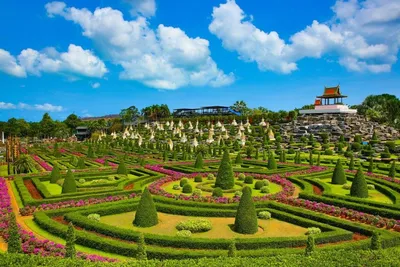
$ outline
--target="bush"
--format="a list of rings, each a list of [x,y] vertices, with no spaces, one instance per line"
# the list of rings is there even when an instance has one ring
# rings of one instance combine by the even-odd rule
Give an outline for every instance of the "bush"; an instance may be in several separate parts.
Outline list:
[[[181,190],[181,188],[178,184],[174,184],[176,185],[173,185],[173,190]]]
[[[180,181],[180,185],[179,183],[180,187],[182,187],[186,184],[188,183],[188,179],[186,178],[182,178]]]
[[[241,157],[241,153],[239,152],[236,157],[235,162],[235,164],[242,164],[243,162]]]
[[[263,186],[262,188],[261,186],[260,192],[263,193],[267,194],[270,193],[270,190],[268,186]]]
[[[76,186],[76,182],[73,174],[71,170],[69,169],[68,168],[67,174],[62,187],[62,194],[66,193],[70,193],[77,192]]]
[[[147,260],[147,254],[145,242],[144,235],[142,232],[139,237],[138,243],[138,247],[136,253],[136,259],[142,261],[143,259],[143,261]]]
[[[98,214],[90,214],[86,217],[90,220],[91,220],[99,222],[101,218],[102,217]]]
[[[368,190],[374,190],[375,188],[375,186],[371,184],[368,184],[367,186]]]
[[[262,181],[264,186],[269,186],[270,183],[269,180],[265,179],[263,180]]]
[[[214,174],[210,173],[207,175],[207,180],[214,180],[215,178]]]
[[[258,213],[258,218],[263,219],[265,220],[270,219],[272,218],[271,213],[267,211],[262,211]]]
[[[188,230],[181,230],[177,232],[176,235],[177,237],[190,238],[192,236],[192,232]]]
[[[54,166],[51,172],[50,177],[50,183],[55,184],[60,178],[60,172],[59,168],[57,164],[54,164]]]
[[[202,192],[202,190],[200,189],[197,189],[193,190],[193,191],[192,195],[195,196],[201,196]]]
[[[133,223],[135,225],[141,227],[150,227],[158,224],[158,218],[157,211],[152,198],[151,194],[148,189],[147,187],[146,187],[140,199]]]
[[[246,186],[242,189],[243,194],[240,200],[235,219],[234,230],[239,233],[244,234],[253,234],[258,232],[258,228],[257,215],[253,201],[252,197],[251,188]]]
[[[311,255],[315,250],[315,240],[313,236],[314,235],[309,235],[307,241],[305,252],[305,256],[311,256]]]
[[[252,184],[254,180],[254,177],[252,176],[246,176],[244,182],[244,183],[248,184]]]
[[[332,184],[337,184],[341,185],[346,183],[347,181],[346,175],[345,173],[342,165],[340,159],[338,159],[332,176],[332,181],[331,179]]]
[[[221,163],[219,167],[215,184],[215,187],[219,187],[224,190],[231,189],[234,187],[234,175],[232,167],[228,150],[225,150]]]
[[[311,235],[320,234],[322,232],[320,228],[316,227],[311,227],[307,228],[306,236],[307,235]]]
[[[366,181],[363,173],[360,167],[357,172],[353,181],[352,184],[350,191],[350,195],[354,197],[364,198],[368,198],[368,189]]]
[[[380,238],[380,234],[376,231],[374,231],[372,235],[370,249],[373,250],[378,250],[382,248],[382,246]]]
[[[244,173],[240,173],[238,176],[238,180],[242,181],[245,180],[245,176],[246,177]]]
[[[223,197],[223,190],[221,188],[217,187],[218,188],[214,188],[212,194],[213,197]]]
[[[234,240],[230,243],[228,251],[228,257],[236,257],[237,253],[235,240]]]
[[[187,230],[193,233],[206,232],[212,229],[212,225],[210,221],[205,219],[189,219],[191,220],[183,221],[179,222],[176,227],[176,229],[180,231],[183,230]]]
[[[234,196],[235,197],[241,197],[242,196],[242,192],[240,191],[235,191]]]
[[[198,175],[194,178],[195,183],[196,182],[202,182],[203,180],[202,176]]]
[[[23,252],[22,248],[22,244],[20,234],[18,228],[18,226],[14,212],[9,213],[9,217],[8,236],[9,234],[8,243],[8,248],[7,252],[10,253],[21,253]]]
[[[324,154],[327,155],[333,155],[333,151],[330,149],[328,149],[324,151]]]
[[[87,181],[85,179],[81,178],[80,180],[79,178],[79,183],[82,184],[83,184]]]
[[[189,184],[187,183],[183,185],[182,189],[182,193],[192,193],[192,186]]]
[[[68,226],[68,228],[66,238],[65,254],[65,258],[76,258],[76,252],[75,243],[76,239],[75,234],[75,229],[71,221]]]
[[[204,166],[203,161],[202,153],[198,153],[196,159],[195,163],[194,168],[199,169],[203,169]]]
[[[344,184],[342,187],[343,189],[350,190],[351,186],[351,184]]]
[[[395,161],[393,160],[389,170],[388,176],[392,178],[394,178],[396,174],[396,168]]]
[[[259,190],[264,186],[264,182],[260,180],[259,180],[257,181],[256,181],[255,185],[255,189],[258,190]]]
[[[272,154],[274,153],[270,153],[268,159],[268,169],[273,170],[277,169],[277,166],[274,155]]]
[[[118,174],[126,175],[128,173],[127,169],[123,160],[121,160],[119,166],[118,164],[117,173]]]

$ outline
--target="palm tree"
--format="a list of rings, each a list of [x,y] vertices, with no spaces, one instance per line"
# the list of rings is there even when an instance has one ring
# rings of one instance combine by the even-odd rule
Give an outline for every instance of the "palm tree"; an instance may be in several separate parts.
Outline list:
[[[27,173],[33,168],[33,164],[29,156],[30,155],[21,155],[20,158],[15,161],[14,164],[15,169],[16,173]]]

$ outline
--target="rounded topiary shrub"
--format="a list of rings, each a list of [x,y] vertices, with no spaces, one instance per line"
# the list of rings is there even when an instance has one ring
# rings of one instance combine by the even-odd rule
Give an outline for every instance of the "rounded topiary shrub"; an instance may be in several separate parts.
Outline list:
[[[265,180],[262,180],[264,186],[269,186],[270,182],[268,180],[264,179]]]
[[[146,187],[141,197],[135,216],[133,223],[135,225],[141,227],[150,227],[158,224],[158,217],[156,208],[153,201],[152,196],[147,187]]]
[[[344,189],[349,190],[351,187],[351,185],[349,184],[345,184],[341,187]]]
[[[214,174],[210,173],[207,175],[207,180],[214,180],[215,178]]]
[[[125,175],[129,172],[128,171],[123,160],[122,160],[118,166],[117,170],[117,174],[120,174]]]
[[[252,184],[254,180],[254,177],[252,176],[246,176],[244,182],[244,183],[248,184]]]
[[[192,195],[195,196],[201,196],[202,192],[202,190],[200,189],[197,189],[193,190],[193,191]]]
[[[362,168],[359,168],[353,180],[350,191],[350,195],[356,197],[363,198],[367,198],[368,196],[368,187],[363,173],[361,169]]]
[[[244,173],[240,173],[238,176],[238,180],[243,181],[245,178],[246,177]]]
[[[367,186],[368,190],[374,190],[375,188],[375,186],[371,184],[368,184]]]
[[[188,230],[181,230],[177,232],[176,235],[178,237],[190,238],[192,236],[192,232]]]
[[[186,184],[188,183],[188,179],[186,178],[182,178],[180,181],[180,185],[179,183],[180,187],[182,187]]]
[[[195,183],[196,182],[202,182],[203,180],[202,176],[198,175],[194,178]]]
[[[183,185],[182,189],[182,193],[192,193],[192,186],[189,184],[187,183]]]
[[[176,184],[174,185],[173,186],[173,190],[180,190],[181,189],[180,185]]]
[[[223,195],[223,190],[221,188],[217,187],[218,188],[214,188],[212,194],[213,197],[222,197]]]
[[[263,186],[260,188],[260,192],[263,193],[267,194],[270,193],[269,187],[267,186]]]
[[[85,179],[81,178],[80,180],[79,178],[79,183],[83,184],[87,181]]]
[[[326,149],[324,152],[325,155],[333,155],[333,151],[330,149]]]
[[[270,219],[272,218],[271,213],[267,211],[262,211],[258,213],[258,218],[263,219],[265,220]]]
[[[176,229],[180,231],[183,230],[187,230],[193,233],[206,232],[212,229],[212,224],[209,220],[203,219],[189,219],[191,220],[183,221],[179,222],[176,227]]]
[[[98,214],[90,214],[86,217],[90,220],[91,220],[99,222],[101,218],[102,217]]]
[[[259,180],[255,182],[255,186],[253,187],[257,190],[259,190],[264,186],[264,182],[260,180]]]
[[[241,192],[243,191],[235,191],[234,196],[235,197],[241,197],[243,193]]]
[[[243,194],[240,200],[235,219],[234,230],[239,233],[246,234],[253,234],[258,232],[258,226],[257,215],[255,207],[253,202],[251,188],[246,186],[242,189]]]
[[[312,235],[319,234],[321,233],[321,229],[317,227],[311,227],[307,228],[306,236],[307,235]]]

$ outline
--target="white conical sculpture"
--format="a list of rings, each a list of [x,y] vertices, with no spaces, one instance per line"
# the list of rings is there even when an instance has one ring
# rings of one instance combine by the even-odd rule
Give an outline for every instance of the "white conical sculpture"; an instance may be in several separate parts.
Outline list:
[[[248,127],[247,128],[248,133],[251,133],[252,131],[250,126]]]
[[[220,146],[222,137],[220,134],[217,139],[217,145]]]
[[[235,119],[234,119],[231,124],[233,126],[237,126],[238,125]]]
[[[221,129],[221,133],[222,132],[226,131],[226,127],[225,129],[224,125],[222,125]]]
[[[179,120],[178,126],[181,127],[183,127],[183,124],[181,120]]]
[[[193,130],[193,126],[190,120],[188,124],[189,124],[189,125],[188,129],[191,130]]]
[[[170,126],[170,122],[168,120],[165,125],[168,127]]]
[[[222,125],[220,121],[218,121],[216,125],[216,127],[220,128],[221,126],[222,128]]]
[[[170,151],[172,151],[174,146],[173,142],[170,138],[168,141],[168,146],[169,144]]]
[[[181,138],[181,143],[186,143],[187,142],[187,138],[185,134],[184,132]]]
[[[243,124],[243,122],[240,122],[239,128],[242,132],[243,131],[245,130]]]
[[[132,125],[129,126],[129,131],[133,131]]]
[[[102,139],[102,135],[100,134],[98,138],[98,141],[101,141]]]
[[[198,146],[198,142],[196,137],[195,137],[192,143],[193,146],[196,147]]]
[[[269,128],[268,137],[269,135],[269,140],[275,140],[274,134],[272,130],[270,129]]]
[[[201,136],[203,136],[203,131],[204,130],[200,129],[199,134]]]
[[[153,141],[155,137],[154,135],[154,131],[151,131],[151,132],[150,136],[149,141]]]
[[[240,128],[239,127],[236,137],[236,139],[240,140],[242,136],[242,133]]]
[[[198,128],[198,125],[196,125],[196,127],[194,131],[195,133],[199,133],[200,132]]]
[[[225,139],[229,139],[229,135],[227,131],[225,131],[225,134],[223,138]]]
[[[244,146],[245,146],[246,141],[246,137],[243,135],[241,139],[241,145]]]
[[[143,141],[141,135],[138,134],[138,146],[141,147]]]
[[[210,130],[207,140],[205,141],[209,144],[213,142],[214,142],[213,135],[213,134]]]
[[[250,126],[249,119],[247,118],[246,124],[243,126],[247,127]]]
[[[261,121],[259,124],[260,126],[265,127],[267,125],[263,117]]]
[[[164,125],[162,124],[160,124],[160,128],[159,129],[160,131],[164,131]]]

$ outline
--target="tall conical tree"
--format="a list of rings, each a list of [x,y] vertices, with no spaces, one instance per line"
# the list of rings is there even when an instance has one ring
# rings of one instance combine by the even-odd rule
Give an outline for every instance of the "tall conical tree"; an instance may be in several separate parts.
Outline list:
[[[196,159],[195,163],[194,168],[199,169],[203,169],[204,166],[203,161],[202,153],[198,153]]]
[[[138,247],[136,253],[136,259],[139,260],[147,260],[147,255],[145,242],[144,235],[143,233],[140,233],[138,243]]]
[[[71,221],[68,226],[68,228],[66,236],[66,243],[65,250],[66,250],[65,254],[65,258],[76,258],[76,252],[75,243],[76,239],[75,234],[75,230],[73,225]]]
[[[361,167],[360,167],[357,172],[353,180],[350,190],[350,195],[356,197],[363,198],[367,198],[368,196],[368,187],[363,173]]]
[[[86,167],[85,162],[83,158],[84,157],[80,157],[78,161],[77,168],[80,169],[85,169]]]
[[[318,153],[317,162],[317,166],[320,166],[321,154],[322,153]]]
[[[373,158],[371,155],[368,167],[368,172],[371,173],[373,172],[374,166],[373,162]]]
[[[118,166],[117,170],[117,174],[119,174],[126,175],[128,172],[124,162],[124,160],[121,160]]]
[[[133,223],[135,225],[141,227],[150,227],[155,225],[158,224],[158,217],[156,208],[153,201],[152,196],[147,187],[146,187],[141,197],[135,216]]]
[[[241,157],[241,153],[239,152],[236,157],[235,162],[235,164],[242,164],[243,162]]]
[[[215,186],[215,187],[219,187],[224,190],[231,189],[234,187],[234,175],[228,150],[226,149],[225,148],[224,154],[219,167],[216,179]]]
[[[284,150],[282,150],[283,158],[283,163],[286,163],[287,162],[286,155],[286,151]]]
[[[91,144],[90,146],[89,144],[87,155],[88,158],[95,158],[96,157]]]
[[[283,156],[284,158],[284,151],[282,150],[280,154],[279,161],[279,162],[283,163],[284,161]]]
[[[396,167],[395,162],[393,159],[391,166],[389,170],[388,176],[392,178],[395,178],[396,172]]]
[[[350,170],[354,170],[354,156],[351,154],[350,158],[349,169]]]
[[[309,162],[310,166],[313,166],[314,164],[312,150],[310,150],[309,155]]]
[[[347,179],[342,165],[340,159],[338,159],[332,177],[332,184],[337,184],[342,185],[346,183],[347,181]]]
[[[242,191],[242,196],[241,196],[235,219],[234,230],[239,233],[244,234],[255,234],[258,230],[258,226],[257,215],[255,207],[253,201],[251,187],[245,186]]]
[[[60,178],[60,171],[58,165],[59,164],[54,164],[52,171],[50,175],[50,183],[55,184]]]
[[[268,169],[272,170],[277,169],[277,166],[274,155],[273,156],[273,152],[272,151],[269,155],[268,160]]]
[[[62,193],[72,193],[77,191],[76,184],[76,182],[73,174],[71,170],[69,169],[68,169],[62,188]]]
[[[9,236],[8,241],[8,248],[7,252],[10,253],[22,253],[22,244],[16,219],[14,212],[9,213],[8,232]]]

